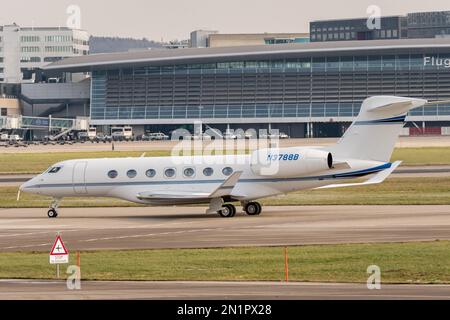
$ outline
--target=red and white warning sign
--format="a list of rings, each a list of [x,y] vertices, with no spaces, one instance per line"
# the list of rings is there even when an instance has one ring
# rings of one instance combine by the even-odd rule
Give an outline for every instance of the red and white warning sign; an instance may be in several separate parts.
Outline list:
[[[69,255],[67,250],[62,240],[60,235],[59,234],[56,238],[50,253],[50,264],[64,264],[69,263]]]

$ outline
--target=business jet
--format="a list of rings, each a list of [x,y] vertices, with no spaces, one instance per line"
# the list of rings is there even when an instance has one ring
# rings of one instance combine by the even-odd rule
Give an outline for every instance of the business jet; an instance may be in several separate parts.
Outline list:
[[[237,209],[232,203],[240,202],[246,214],[254,216],[262,213],[262,208],[258,200],[264,198],[301,190],[362,186],[381,183],[400,165],[400,161],[390,162],[391,155],[409,110],[426,105],[427,101],[423,99],[391,96],[374,96],[363,101],[359,115],[343,136],[335,145],[324,147],[310,147],[264,148],[247,155],[232,155],[177,157],[152,157],[72,160],[58,163],[21,186],[19,191],[53,197],[53,201],[48,211],[48,218],[58,217],[58,205],[63,197],[112,197],[146,205],[170,206],[177,205],[204,204],[209,205],[205,213],[217,213],[223,217],[234,217]],[[362,182],[342,183],[342,181],[363,177],[368,179]]]

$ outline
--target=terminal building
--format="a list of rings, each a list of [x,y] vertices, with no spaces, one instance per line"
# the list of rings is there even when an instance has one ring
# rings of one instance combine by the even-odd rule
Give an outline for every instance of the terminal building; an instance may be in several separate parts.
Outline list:
[[[27,82],[39,82],[40,80],[37,71],[44,66],[50,63],[69,57],[85,55],[89,54],[89,35],[86,31],[80,30],[75,30],[63,27],[21,27],[15,24],[10,25],[0,26],[0,83],[13,84],[17,84]]]
[[[340,136],[358,113],[362,101],[371,95],[395,95],[440,100],[450,100],[450,40],[444,37],[432,39],[395,39],[389,40],[294,43],[287,44],[143,51],[74,57],[55,62],[44,68],[44,72],[56,72],[73,73],[87,72],[91,74],[89,114],[92,125],[104,127],[132,125],[136,133],[147,131],[162,131],[167,133],[181,126],[192,129],[193,122],[200,120],[204,123],[224,131],[228,125],[232,128],[279,129],[292,137],[319,136]],[[412,110],[408,118],[408,126],[419,127],[450,127],[450,103]]]
[[[422,12],[410,13],[405,16],[392,16],[380,17],[380,26],[373,29],[370,23],[368,27],[368,18],[326,20],[314,21],[310,22],[310,42],[337,41],[372,40],[406,39],[423,38],[450,37],[450,11],[438,11],[436,12]]]
[[[304,43],[310,41],[309,33],[266,33],[244,34],[222,34],[217,31],[209,30],[197,30],[190,33],[190,43],[191,47],[195,48],[218,47],[244,46],[255,45],[276,44],[299,43]]]
[[[87,116],[90,93],[90,80],[87,74],[79,73],[48,72],[43,75],[42,68],[51,63],[70,57],[89,55],[89,33],[83,30],[70,29],[65,27],[22,27],[15,24],[0,26],[0,130],[23,135],[28,129],[39,128],[43,136],[52,129],[51,123],[55,124],[58,129],[66,129],[71,127],[76,117]],[[66,118],[64,125],[58,125],[56,121],[45,119],[50,116],[57,118]]]

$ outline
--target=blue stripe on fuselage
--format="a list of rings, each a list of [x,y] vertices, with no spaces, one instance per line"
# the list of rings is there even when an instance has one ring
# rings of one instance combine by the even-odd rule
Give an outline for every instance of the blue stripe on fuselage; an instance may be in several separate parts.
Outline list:
[[[222,183],[226,180],[216,179],[214,180],[173,180],[151,181],[139,181],[115,182],[93,183],[80,183],[74,184],[70,183],[60,184],[44,184],[29,186],[26,188],[42,188],[87,187],[121,186],[155,185],[180,184],[189,184]],[[323,180],[343,179],[347,179],[360,177],[385,170],[390,168],[392,164],[390,163],[385,163],[385,164],[367,169],[350,172],[317,176],[300,177],[290,178],[264,178],[240,179],[238,183],[269,182],[287,182]]]

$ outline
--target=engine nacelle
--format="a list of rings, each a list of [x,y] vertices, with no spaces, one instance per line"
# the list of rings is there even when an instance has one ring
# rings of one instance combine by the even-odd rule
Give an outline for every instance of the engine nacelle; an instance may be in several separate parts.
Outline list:
[[[254,174],[265,176],[271,176],[283,178],[314,174],[315,173],[328,170],[333,167],[333,158],[331,153],[322,150],[309,148],[295,148],[265,149],[254,151],[251,156],[251,168]]]

